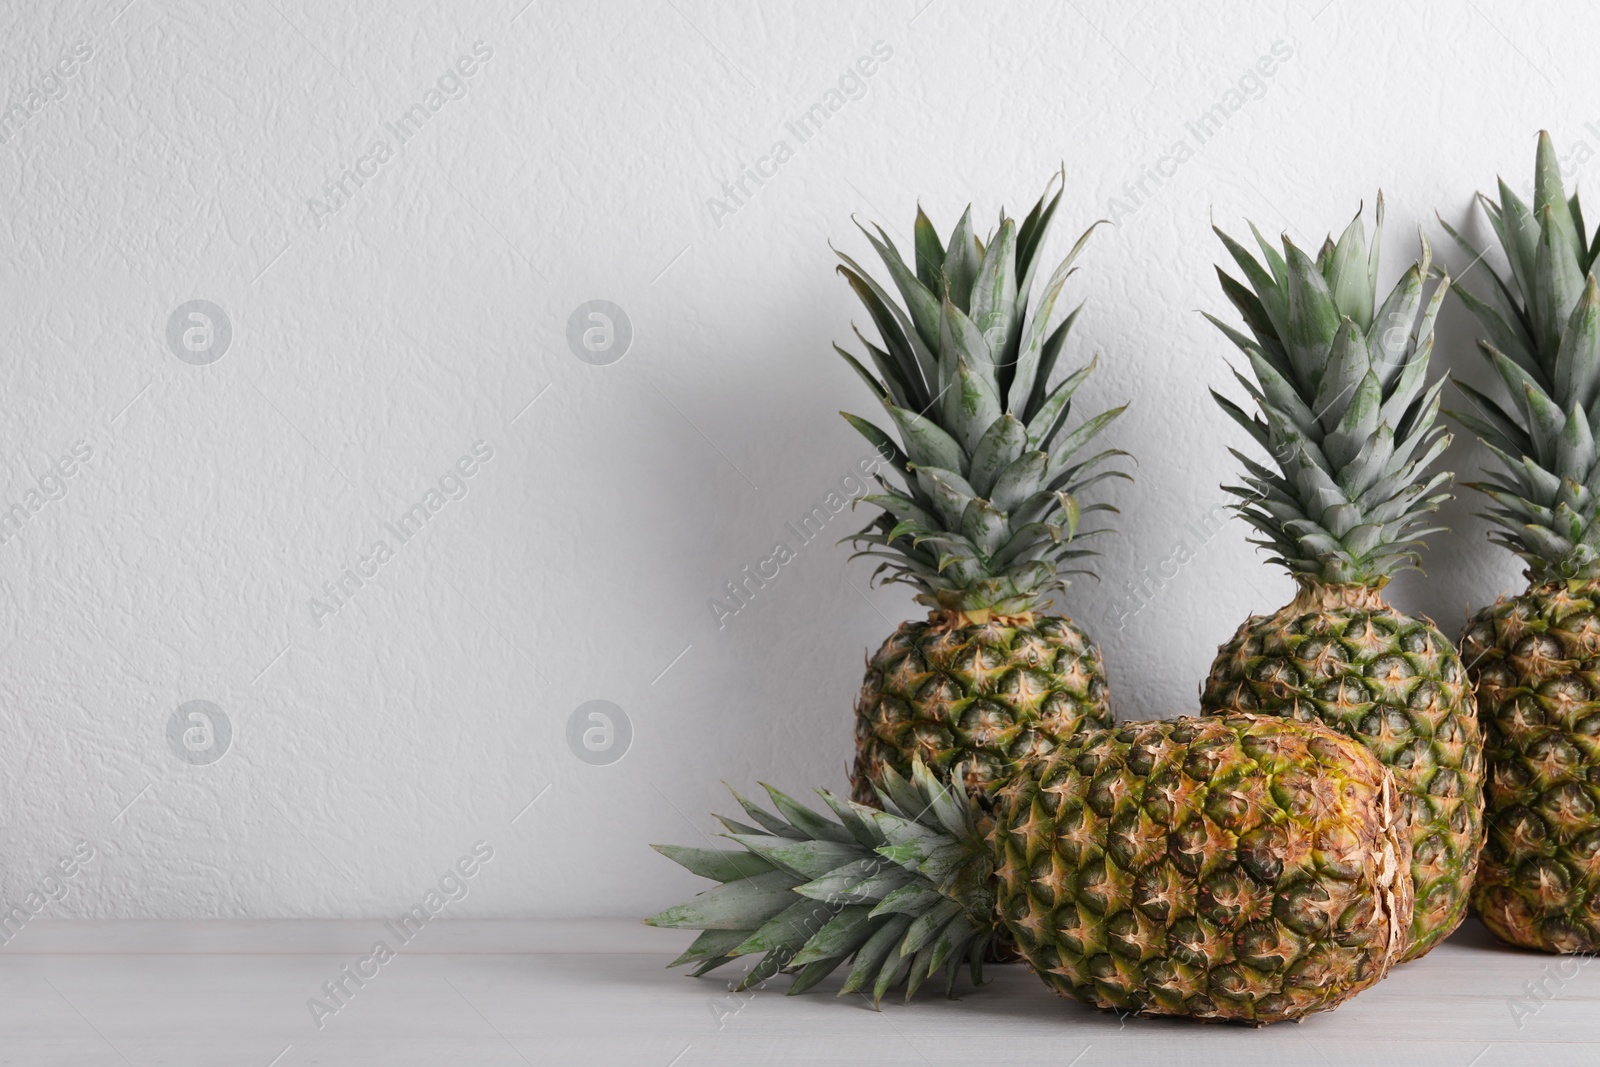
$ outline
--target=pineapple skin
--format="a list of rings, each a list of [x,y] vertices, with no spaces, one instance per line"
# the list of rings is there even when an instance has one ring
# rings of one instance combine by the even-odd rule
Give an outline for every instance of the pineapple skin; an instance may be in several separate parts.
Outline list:
[[[1488,834],[1472,902],[1491,933],[1509,944],[1558,954],[1600,950],[1600,698],[1600,581],[1546,583],[1479,611],[1469,622],[1462,638],[1462,653],[1476,688],[1491,774],[1487,789]]]
[[[1474,699],[1460,655],[1433,623],[1396,612],[1372,586],[1331,586],[1305,583],[1296,599],[1272,616],[1252,616],[1220,650],[1201,693],[1206,713],[1248,712],[1320,721],[1363,744],[1394,772],[1411,828],[1411,870],[1415,908],[1406,960],[1420,958],[1452,933],[1465,917],[1484,836],[1484,747]]]
[[[1365,748],[1321,725],[1242,715],[1139,723],[1077,735],[998,792],[992,841],[997,914],[1031,966],[1058,994],[1108,1010],[1265,1024],[1329,1009],[1382,978],[1404,949],[1411,916],[1410,841],[1393,776]]]
[[[1085,727],[1109,727],[1113,721],[1104,664],[1098,647],[1072,619],[1051,615],[1000,617],[963,625],[959,613],[949,612],[903,623],[870,658],[855,708],[856,757],[851,776],[853,799],[860,804],[880,806],[872,783],[888,767],[909,778],[914,757],[919,755],[939,779],[948,780],[960,766],[968,791],[986,792],[1011,773],[1020,761],[1044,755]]]

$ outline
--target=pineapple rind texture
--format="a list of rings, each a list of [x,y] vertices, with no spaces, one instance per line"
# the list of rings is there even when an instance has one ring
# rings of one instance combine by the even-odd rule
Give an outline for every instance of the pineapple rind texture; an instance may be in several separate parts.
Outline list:
[[[1099,650],[1078,625],[1064,617],[1040,616],[1027,623],[997,619],[961,627],[949,619],[906,621],[871,657],[856,707],[856,758],[852,775],[853,799],[860,804],[877,805],[873,781],[881,781],[887,768],[909,777],[914,759],[921,759],[939,778],[948,778],[959,766],[968,791],[986,791],[1022,761],[1044,755],[1081,729],[1112,724],[1105,670]]]
[[[964,961],[981,983],[981,964],[1004,927],[1030,966],[1061,994],[1109,1010],[1265,1024],[1331,1008],[1380,979],[1401,954],[1411,917],[1409,836],[1393,775],[1362,746],[1317,723],[1241,715],[1136,723],[1080,733],[1043,758],[1029,761],[995,797],[980,805],[959,782],[941,782],[918,760],[909,780],[890,770],[880,782],[882,811],[821,794],[835,818],[817,814],[769,787],[776,814],[739,798],[756,827],[723,818],[741,852],[658,846],[671,860],[721,884],[648,920],[653,925],[705,931],[671,966],[695,962],[697,976],[747,954],[764,953],[737,987],[746,989],[780,972],[795,974],[790,993],[801,993],[849,962],[840,994],[860,991],[877,999],[904,984],[908,1000],[922,982],[943,969],[949,995]]]
[[[1493,934],[1510,944],[1557,953],[1600,951],[1600,582],[1549,583],[1484,609],[1470,621],[1460,643],[1469,674],[1475,684],[1492,774],[1486,789],[1488,832],[1472,904]]]
[[[1409,842],[1390,773],[1362,747],[1321,726],[1254,715],[1129,724],[1079,735],[1001,791],[992,832],[999,916],[1029,963],[1057,993],[1104,1009],[1264,1024],[1329,1009],[1382,978],[1402,950],[1410,917]]]
[[[1324,723],[1362,744],[1394,771],[1410,824],[1415,912],[1406,959],[1419,958],[1454,931],[1464,918],[1483,839],[1484,750],[1474,702],[1461,658],[1451,644],[1428,620],[1407,617],[1383,602],[1373,590],[1352,589],[1330,599],[1324,588],[1309,603],[1305,595],[1270,617],[1251,617],[1220,650],[1203,690],[1202,705],[1208,713],[1250,712]]]

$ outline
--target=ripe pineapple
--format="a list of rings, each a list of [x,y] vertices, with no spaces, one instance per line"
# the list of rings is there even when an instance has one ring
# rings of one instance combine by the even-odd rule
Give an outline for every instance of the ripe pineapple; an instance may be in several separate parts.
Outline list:
[[[1429,621],[1407,617],[1385,603],[1380,592],[1396,570],[1415,566],[1427,516],[1446,498],[1449,475],[1424,473],[1450,440],[1436,421],[1441,385],[1425,383],[1436,315],[1449,278],[1423,303],[1429,246],[1380,305],[1376,282],[1382,197],[1370,253],[1359,212],[1336,244],[1329,238],[1314,262],[1285,237],[1282,257],[1256,233],[1267,267],[1218,230],[1254,291],[1219,270],[1224,290],[1249,327],[1250,338],[1212,319],[1245,352],[1256,381],[1236,374],[1261,414],[1252,415],[1216,393],[1217,402],[1273,457],[1277,470],[1235,453],[1248,472],[1235,506],[1300,585],[1293,602],[1271,616],[1249,618],[1220,650],[1202,691],[1207,712],[1256,712],[1322,721],[1365,744],[1396,773],[1411,823],[1415,915],[1407,958],[1419,958],[1447,936],[1463,919],[1482,838],[1482,745],[1474,704],[1456,649]]]
[[[1103,478],[1128,476],[1105,465],[1126,453],[1113,449],[1085,456],[1086,445],[1124,409],[1115,408],[1069,427],[1073,394],[1094,366],[1091,362],[1052,387],[1048,384],[1077,310],[1049,329],[1049,320],[1087,231],[1052,274],[1030,315],[1028,305],[1038,257],[1062,194],[1046,192],[1020,224],[1002,214],[997,232],[982,241],[973,235],[970,206],[945,246],[920,210],[915,223],[915,267],[907,266],[885,231],[863,232],[883,260],[905,304],[903,309],[848,255],[839,269],[866,307],[884,345],[880,348],[856,331],[878,374],[835,345],[882,403],[904,447],[876,425],[848,413],[844,417],[886,457],[900,484],[878,476],[881,491],[863,498],[883,511],[853,538],[861,555],[885,558],[873,576],[914,586],[931,616],[903,623],[871,658],[856,706],[855,800],[870,804],[877,799],[870,782],[892,768],[904,776],[918,755],[941,777],[962,765],[973,788],[995,782],[1020,758],[1041,754],[1082,727],[1111,723],[1105,672],[1099,650],[1074,621],[1048,612],[1049,596],[1066,587],[1070,564],[1093,554],[1081,545],[1080,518],[1090,512],[1116,510],[1106,504],[1080,505],[1078,493]]]
[[[1527,562],[1528,591],[1485,608],[1468,623],[1461,647],[1480,706],[1491,773],[1487,791],[1488,836],[1472,900],[1489,929],[1508,943],[1555,952],[1600,951],[1600,628],[1600,457],[1594,441],[1600,409],[1600,298],[1595,264],[1600,238],[1586,248],[1578,197],[1566,198],[1549,134],[1539,134],[1532,210],[1501,181],[1499,204],[1480,196],[1512,270],[1509,280],[1494,274],[1490,304],[1457,290],[1482,327],[1481,348],[1511,397],[1503,403],[1458,382],[1470,410],[1450,414],[1478,435],[1506,469],[1499,479],[1475,485],[1492,501],[1488,516],[1499,528],[1491,537]],[[1451,231],[1476,260],[1478,252]]]
[[[697,976],[744,954],[766,953],[738,986],[745,989],[782,970],[797,973],[790,993],[807,990],[848,960],[853,962],[840,994],[870,988],[875,1001],[904,981],[908,1000],[923,981],[945,968],[946,991],[953,990],[963,960],[979,982],[984,951],[1003,927],[1031,967],[1059,994],[1103,1009],[1264,1024],[1329,1009],[1380,979],[1400,956],[1410,921],[1409,838],[1392,775],[1362,746],[1319,724],[1242,715],[1121,725],[1064,739],[1049,756],[1025,763],[994,798],[992,816],[959,783],[942,784],[916,759],[910,783],[891,770],[880,782],[884,811],[821,794],[839,821],[828,820],[769,788],[779,816],[740,800],[763,830],[723,819],[743,852],[657,847],[691,871],[724,883],[647,921],[653,925],[705,930],[674,964],[698,962]]]

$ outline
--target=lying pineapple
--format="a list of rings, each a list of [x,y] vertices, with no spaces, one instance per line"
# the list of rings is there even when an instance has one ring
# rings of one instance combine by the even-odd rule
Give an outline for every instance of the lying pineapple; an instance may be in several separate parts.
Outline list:
[[[1484,330],[1480,346],[1511,397],[1502,403],[1458,382],[1470,408],[1452,416],[1478,434],[1507,470],[1500,480],[1475,485],[1491,500],[1490,517],[1499,528],[1492,536],[1527,562],[1528,591],[1484,609],[1469,622],[1461,647],[1482,710],[1491,774],[1488,790],[1488,834],[1473,900],[1486,925],[1506,942],[1553,952],[1600,951],[1600,578],[1600,455],[1594,443],[1600,414],[1600,294],[1595,275],[1595,247],[1586,247],[1578,197],[1567,200],[1549,135],[1539,134],[1532,211],[1502,181],[1499,204],[1481,198],[1512,270],[1509,280],[1495,276],[1491,304],[1457,290]],[[1479,254],[1452,232],[1476,259]]]
[[[864,497],[883,512],[853,539],[863,555],[885,557],[874,576],[914,586],[931,617],[904,623],[871,658],[857,703],[854,798],[863,804],[876,802],[870,782],[891,768],[905,775],[918,755],[941,777],[963,764],[971,787],[993,783],[1023,757],[1039,755],[1083,726],[1111,723],[1104,666],[1098,649],[1071,619],[1047,613],[1049,595],[1066,587],[1067,566],[1093,553],[1081,546],[1080,517],[1110,505],[1081,506],[1076,494],[1096,481],[1128,475],[1103,467],[1121,451],[1084,455],[1084,448],[1123,408],[1107,411],[1069,427],[1072,397],[1093,366],[1083,367],[1052,388],[1048,384],[1077,311],[1050,330],[1050,316],[1087,232],[1046,282],[1037,305],[1027,314],[1037,258],[1062,195],[1047,191],[1020,225],[1002,214],[998,231],[982,242],[972,232],[969,207],[945,247],[920,210],[915,225],[915,270],[905,264],[886,232],[867,233],[904,300],[904,310],[848,255],[839,269],[867,308],[884,347],[859,336],[878,374],[838,348],[882,403],[904,446],[902,451],[880,427],[848,413],[844,417],[888,459],[902,485],[879,476],[881,492]]]
[[[1382,198],[1370,253],[1359,213],[1335,245],[1330,238],[1314,262],[1285,237],[1282,256],[1257,235],[1267,266],[1218,231],[1252,288],[1219,271],[1224,289],[1254,338],[1214,321],[1248,357],[1256,382],[1237,375],[1261,414],[1253,416],[1217,394],[1217,402],[1273,457],[1277,470],[1235,453],[1248,472],[1236,508],[1300,584],[1294,600],[1272,616],[1249,618],[1219,651],[1203,690],[1203,707],[1209,712],[1257,712],[1323,721],[1363,743],[1396,772],[1411,822],[1415,915],[1407,959],[1421,956],[1446,937],[1463,919],[1482,838],[1482,745],[1472,697],[1456,649],[1428,620],[1408,618],[1385,603],[1380,592],[1395,571],[1415,565],[1426,516],[1447,498],[1448,474],[1423,473],[1449,442],[1436,420],[1442,381],[1430,388],[1425,381],[1436,315],[1449,278],[1422,304],[1429,247],[1379,306],[1376,282]]]
[[[671,966],[695,962],[700,975],[742,955],[764,954],[737,987],[748,988],[782,970],[797,974],[790,993],[802,992],[851,960],[840,994],[870,989],[875,1002],[901,982],[910,994],[942,968],[950,992],[965,961],[979,982],[984,953],[1003,925],[1033,969],[1059,994],[1106,1009],[1264,1024],[1329,1009],[1380,979],[1400,956],[1410,922],[1409,837],[1390,773],[1363,747],[1318,724],[1241,715],[1119,725],[1062,741],[1048,757],[1026,763],[995,797],[992,817],[959,784],[940,784],[917,759],[909,782],[890,770],[880,782],[884,812],[821,794],[838,821],[816,814],[769,787],[778,816],[739,798],[758,828],[722,819],[742,852],[656,846],[687,869],[723,884],[646,922],[705,931]]]

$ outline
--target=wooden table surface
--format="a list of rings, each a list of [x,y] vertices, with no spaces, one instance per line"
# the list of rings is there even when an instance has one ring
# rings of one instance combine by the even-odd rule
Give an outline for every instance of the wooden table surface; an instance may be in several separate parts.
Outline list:
[[[612,1064],[646,1067],[771,1064],[994,1065],[1066,1066],[1403,1064],[1412,1067],[1600,1065],[1600,971],[1590,958],[1550,957],[1499,948],[1474,921],[1439,949],[1333,1012],[1258,1030],[1100,1014],[1056,997],[1022,966],[991,967],[992,983],[953,1002],[932,991],[874,1012],[861,997],[835,998],[828,991],[787,998],[785,977],[752,994],[732,995],[715,975],[696,980],[662,967],[690,938],[625,922],[433,921],[383,963],[371,957],[375,942],[399,943],[389,926],[373,921],[134,922],[35,922],[0,949],[0,1064],[82,1067],[353,1064],[438,1066]],[[333,1000],[324,983],[342,982],[346,993]]]

